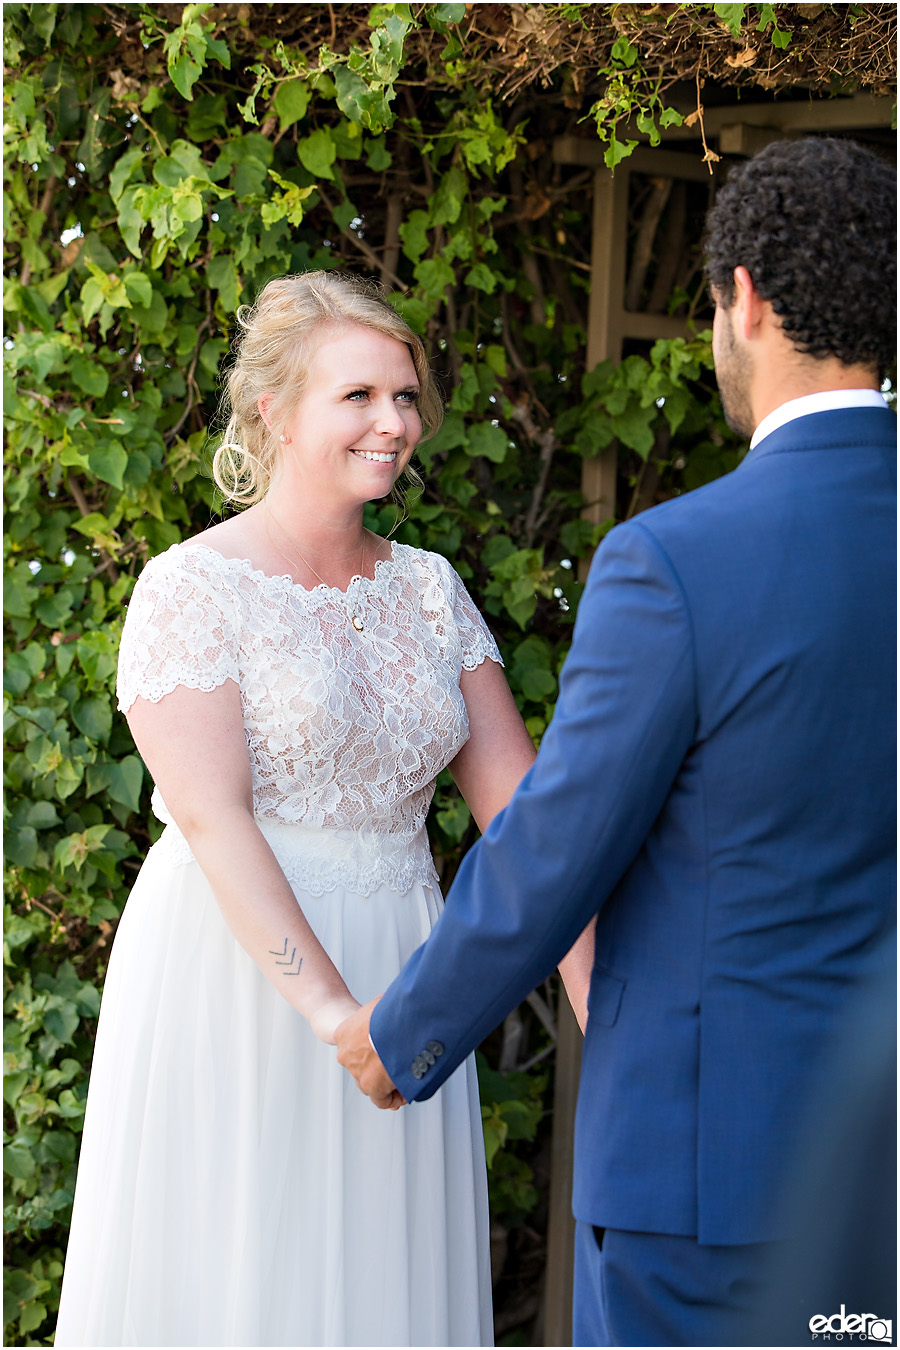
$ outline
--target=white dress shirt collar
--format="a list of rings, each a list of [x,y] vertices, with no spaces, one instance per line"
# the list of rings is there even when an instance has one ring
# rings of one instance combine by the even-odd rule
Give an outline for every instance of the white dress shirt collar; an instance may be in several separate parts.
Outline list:
[[[782,426],[798,418],[815,413],[859,407],[886,407],[886,401],[879,391],[868,388],[854,389],[830,390],[811,394],[787,401],[763,418],[754,432],[750,444],[751,450],[763,439]]]

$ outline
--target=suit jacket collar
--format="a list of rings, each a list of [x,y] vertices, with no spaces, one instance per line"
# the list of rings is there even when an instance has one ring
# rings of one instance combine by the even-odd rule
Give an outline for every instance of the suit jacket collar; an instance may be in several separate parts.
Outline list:
[[[822,390],[790,399],[778,406],[763,418],[751,437],[751,448],[782,425],[800,417],[820,412],[843,410],[859,407],[874,407],[885,409],[885,399],[879,390],[868,388],[847,388]]]
[[[806,415],[792,420],[776,429],[757,444],[743,459],[740,468],[769,454],[790,451],[837,449],[863,445],[882,447],[886,450],[896,451],[897,435],[897,417],[886,405],[884,409],[858,406],[842,410],[830,410]]]

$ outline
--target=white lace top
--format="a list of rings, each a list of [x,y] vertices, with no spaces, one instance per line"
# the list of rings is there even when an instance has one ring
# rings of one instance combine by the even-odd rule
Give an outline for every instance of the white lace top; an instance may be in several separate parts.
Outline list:
[[[501,662],[497,646],[456,572],[442,556],[394,543],[390,559],[376,563],[374,579],[354,578],[347,595],[323,584],[307,591],[287,576],[268,576],[243,559],[227,559],[207,545],[174,546],[147,563],[130,601],[119,654],[118,702],[125,712],[138,696],[156,702],[180,685],[209,691],[232,678],[240,687],[257,819],[291,881],[316,896],[343,884],[364,895],[384,883],[403,893],[416,881],[433,885],[435,876],[424,824],[438,772],[450,762],[468,738],[468,718],[459,686],[461,671],[473,669],[486,658]],[[169,826],[160,842],[177,862],[191,857],[156,789],[152,808]],[[365,625],[358,633],[350,623],[351,608]]]

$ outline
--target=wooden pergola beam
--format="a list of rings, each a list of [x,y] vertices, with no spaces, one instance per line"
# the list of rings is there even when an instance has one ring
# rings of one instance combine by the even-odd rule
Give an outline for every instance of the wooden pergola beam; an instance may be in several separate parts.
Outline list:
[[[742,103],[704,109],[703,125],[706,138],[734,137],[739,127],[765,129],[784,135],[833,130],[846,131],[892,128],[894,103],[893,99],[864,93],[798,102]],[[599,140],[568,135],[554,141],[553,156],[556,163],[605,168],[605,147]],[[674,126],[660,129],[661,138],[666,142],[700,139],[697,124],[690,126]],[[665,174],[670,171],[662,166],[668,151],[639,147],[619,168],[625,167],[640,154],[654,156],[654,169],[644,171]],[[636,130],[629,122],[617,130],[619,140],[639,136]],[[697,174],[681,174],[690,177],[708,176],[708,168],[697,159]],[[684,105],[678,109],[687,117],[694,109]],[[745,153],[722,146],[726,153]]]
[[[830,130],[847,131],[891,127],[893,119],[893,98],[859,93],[851,96],[835,96],[806,101],[745,104],[712,107],[704,110],[703,119],[706,136],[719,136],[725,127],[735,125],[772,128],[785,132],[822,132]],[[697,139],[697,128],[683,126],[666,128],[661,133],[665,140]],[[678,109],[688,115],[693,107]]]

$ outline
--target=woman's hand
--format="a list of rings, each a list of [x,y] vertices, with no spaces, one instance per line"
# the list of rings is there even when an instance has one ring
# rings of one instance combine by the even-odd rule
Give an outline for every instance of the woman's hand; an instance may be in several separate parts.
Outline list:
[[[316,1036],[326,1044],[332,1045],[336,1044],[335,1032],[339,1025],[354,1014],[362,1005],[348,993],[344,995],[337,995],[326,1000],[309,1016],[309,1023]]]
[[[338,1062],[352,1075],[360,1089],[378,1109],[396,1110],[406,1104],[406,1100],[395,1086],[374,1047],[369,1031],[372,1010],[377,1002],[376,998],[345,1020],[337,1030]]]

